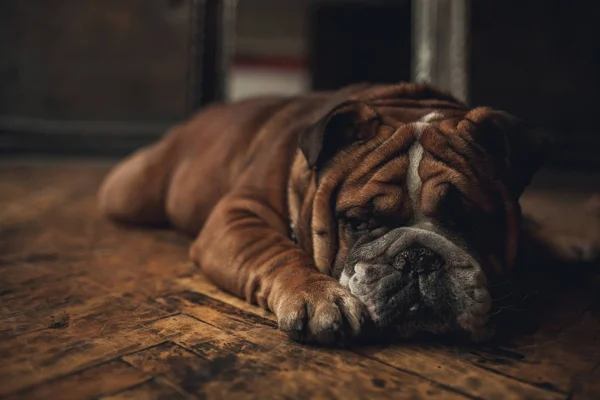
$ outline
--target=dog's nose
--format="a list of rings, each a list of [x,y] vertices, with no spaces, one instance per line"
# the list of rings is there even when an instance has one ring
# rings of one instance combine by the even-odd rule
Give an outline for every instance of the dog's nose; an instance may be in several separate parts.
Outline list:
[[[420,275],[425,275],[440,269],[444,266],[444,260],[440,255],[428,248],[419,246],[420,247],[413,247],[402,250],[399,256],[402,262],[402,268],[407,272],[415,272]]]

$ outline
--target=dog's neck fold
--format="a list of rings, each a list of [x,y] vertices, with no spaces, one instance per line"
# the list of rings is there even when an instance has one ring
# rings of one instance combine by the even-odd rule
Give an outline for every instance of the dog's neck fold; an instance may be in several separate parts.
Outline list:
[[[315,172],[309,168],[305,158],[299,149],[294,158],[288,179],[287,190],[287,198],[289,218],[290,237],[297,242],[299,246],[312,253],[312,241],[311,224],[314,195],[316,191]]]

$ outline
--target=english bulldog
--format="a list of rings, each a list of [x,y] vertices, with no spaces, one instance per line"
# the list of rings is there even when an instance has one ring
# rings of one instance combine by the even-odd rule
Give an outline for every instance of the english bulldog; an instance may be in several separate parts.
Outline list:
[[[367,324],[406,338],[422,330],[435,333],[460,332],[478,341],[487,337],[491,305],[490,282],[507,277],[513,268],[522,231],[519,197],[543,161],[547,140],[545,133],[505,112],[488,108],[470,108],[449,95],[428,86],[409,83],[390,85],[357,84],[334,92],[317,92],[295,97],[269,96],[207,107],[187,121],[171,129],[160,141],[131,155],[111,171],[99,191],[100,212],[115,220],[131,223],[167,223],[196,237],[189,254],[202,272],[220,288],[275,313],[280,328],[295,340],[331,343],[358,337]]]

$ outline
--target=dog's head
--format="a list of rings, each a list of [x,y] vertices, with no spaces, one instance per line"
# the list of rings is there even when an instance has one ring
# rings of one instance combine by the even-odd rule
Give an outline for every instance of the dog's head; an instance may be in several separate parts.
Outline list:
[[[475,339],[484,337],[491,303],[488,282],[507,273],[514,262],[520,216],[519,197],[541,163],[545,139],[542,133],[507,113],[486,108],[469,109],[452,98],[425,87],[410,85],[399,85],[344,101],[332,108],[300,137],[300,153],[292,170],[297,172],[290,189],[292,219],[296,223],[300,244],[312,250],[319,269],[334,276],[366,305],[372,318],[381,329],[397,331],[400,336],[409,336],[421,330],[439,333],[454,331],[468,332]]]

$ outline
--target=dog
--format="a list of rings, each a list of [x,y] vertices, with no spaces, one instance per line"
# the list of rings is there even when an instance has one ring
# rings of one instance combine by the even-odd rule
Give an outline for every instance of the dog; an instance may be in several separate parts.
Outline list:
[[[162,139],[128,157],[111,171],[99,190],[99,207],[103,215],[118,221],[139,224],[167,223],[196,237],[189,254],[204,274],[220,288],[275,313],[280,328],[294,340],[324,343],[342,342],[359,337],[369,324],[403,338],[424,330],[437,334],[457,332],[478,341],[490,337],[487,327],[491,306],[490,282],[508,276],[514,267],[519,243],[524,233],[519,198],[544,160],[549,141],[546,133],[505,112],[484,107],[471,108],[446,93],[425,85],[404,83],[392,85],[357,84],[333,92],[315,92],[295,97],[268,96],[209,106],[187,121],[172,128]],[[563,242],[561,255],[573,256],[572,248]]]

